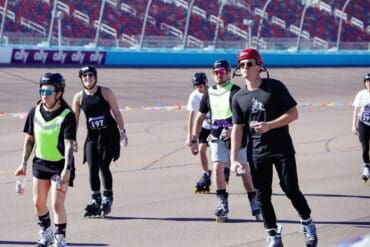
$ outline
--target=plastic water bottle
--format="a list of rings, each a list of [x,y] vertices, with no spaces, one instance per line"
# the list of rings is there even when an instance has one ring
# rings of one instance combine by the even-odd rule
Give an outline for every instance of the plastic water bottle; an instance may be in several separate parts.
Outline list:
[[[236,170],[237,174],[241,175],[246,173],[246,171],[242,166],[238,166]]]
[[[19,175],[21,176],[17,176],[16,187],[15,189],[17,194],[19,195],[23,195],[25,191],[25,176],[23,175]]]
[[[65,192],[65,190],[64,186],[62,186],[61,182],[61,178],[60,176],[56,174],[56,176],[55,174],[52,178],[53,182],[54,180],[56,184],[56,190],[63,192]]]
[[[126,143],[126,139],[124,138],[120,141],[120,145],[122,148],[125,147]]]

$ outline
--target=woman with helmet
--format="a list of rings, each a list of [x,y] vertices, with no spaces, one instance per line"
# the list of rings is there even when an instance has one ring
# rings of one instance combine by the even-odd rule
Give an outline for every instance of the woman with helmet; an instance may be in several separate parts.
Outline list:
[[[32,162],[34,207],[38,218],[38,224],[40,227],[40,236],[37,247],[47,246],[55,240],[57,246],[61,247],[66,246],[65,240],[67,221],[67,216],[65,207],[65,203],[68,187],[73,185],[74,169],[73,143],[76,139],[76,120],[72,110],[63,98],[65,86],[65,81],[61,74],[57,73],[47,73],[40,79],[40,85],[39,92],[41,99],[36,106],[29,111],[24,128],[25,138],[21,165],[15,171],[16,176],[26,175],[28,160],[34,148],[35,154]],[[47,202],[49,190],[51,194],[51,202],[55,228],[55,235],[53,235]]]
[[[189,96],[187,105],[187,109],[189,113],[188,117],[187,132],[187,137],[186,142],[189,147],[191,147],[191,138],[194,126],[194,122],[197,111],[198,112],[201,99],[208,87],[208,79],[205,73],[201,72],[194,73],[192,80],[192,84],[194,89]],[[210,118],[209,114],[208,114],[202,124],[202,128],[199,137],[199,151],[202,170],[202,175],[199,181],[196,183],[194,191],[197,193],[209,192],[209,188],[211,184],[211,170],[208,169],[208,160],[207,156],[208,138],[210,131]]]
[[[86,66],[79,69],[79,77],[83,86],[83,90],[75,94],[72,105],[73,110],[75,113],[78,125],[81,108],[84,112],[86,117],[87,133],[84,148],[84,162],[87,161],[89,168],[89,178],[91,193],[91,199],[85,209],[85,216],[104,216],[110,213],[113,200],[113,180],[110,165],[112,161],[116,161],[120,155],[120,142],[126,146],[128,142],[124,126],[124,122],[118,106],[116,98],[112,91],[108,87],[97,86],[97,72],[95,68],[91,66]],[[103,198],[101,195],[101,185],[99,173],[101,173],[101,177],[103,184]],[[75,148],[77,152],[77,142]]]
[[[301,228],[304,234],[306,246],[313,247],[317,246],[316,228],[311,217],[311,211],[305,198],[299,188],[294,146],[289,131],[289,124],[298,118],[297,104],[283,83],[274,79],[260,77],[260,72],[266,71],[262,58],[257,50],[248,48],[241,51],[237,60],[240,72],[245,81],[245,86],[234,97],[232,103],[233,128],[231,135],[231,158],[232,164],[231,169],[234,173],[240,165],[236,158],[243,140],[241,136],[248,135],[252,152],[252,174],[262,212],[265,227],[268,234],[268,247],[278,247],[283,246],[281,239],[281,226],[276,224],[276,215],[271,201],[273,172],[274,164],[280,179],[280,185],[301,218]]]
[[[216,195],[219,201],[215,210],[216,222],[226,222],[229,211],[228,202],[228,194],[226,191],[226,186],[228,182],[228,172],[226,175],[224,171],[229,171],[230,163],[230,131],[232,127],[231,102],[232,96],[241,88],[230,82],[230,74],[231,70],[227,60],[216,60],[213,66],[213,74],[216,84],[208,89],[204,94],[201,100],[199,109],[193,130],[193,135],[191,141],[191,152],[195,155],[199,152],[198,141],[200,135],[202,123],[209,112],[211,116],[211,127],[209,141],[214,174],[214,180],[216,188]],[[252,214],[258,220],[260,220],[260,210],[256,202],[256,193],[252,182],[246,151],[246,141],[244,147],[240,150],[238,158],[244,168],[237,175],[241,177],[244,187],[247,192],[250,203]]]
[[[354,100],[353,105],[354,109],[353,114],[352,128],[352,132],[357,135],[358,133],[360,144],[361,142],[362,151],[363,169],[362,178],[365,184],[367,182],[370,175],[370,163],[369,152],[370,130],[370,73],[365,76],[363,80],[365,89],[360,90],[357,94]]]

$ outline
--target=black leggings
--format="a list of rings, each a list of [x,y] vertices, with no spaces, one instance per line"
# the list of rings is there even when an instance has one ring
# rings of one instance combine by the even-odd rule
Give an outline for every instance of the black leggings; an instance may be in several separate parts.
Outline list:
[[[281,158],[267,158],[255,160],[253,162],[252,174],[254,185],[257,190],[257,195],[259,200],[264,221],[264,227],[267,229],[276,228],[276,217],[273,206],[271,201],[272,191],[273,167],[274,164],[280,180],[280,186],[290,200],[292,204],[297,211],[301,218],[305,220],[310,218],[311,211],[305,198],[299,188],[295,156],[292,155]]]
[[[86,159],[88,163],[89,169],[89,179],[91,191],[100,191],[100,183],[99,170],[101,174],[104,190],[112,190],[112,174],[110,170],[110,164],[112,160],[112,155],[108,147],[104,151],[110,153],[108,154],[106,153],[103,155],[101,150],[97,148],[97,142],[92,140],[87,142],[86,141],[85,151],[86,155]]]
[[[359,122],[359,129],[358,127],[359,135],[359,140],[361,144],[362,148],[362,159],[364,163],[368,163],[370,162],[369,153],[369,149],[370,131],[370,126],[368,126],[361,122]]]

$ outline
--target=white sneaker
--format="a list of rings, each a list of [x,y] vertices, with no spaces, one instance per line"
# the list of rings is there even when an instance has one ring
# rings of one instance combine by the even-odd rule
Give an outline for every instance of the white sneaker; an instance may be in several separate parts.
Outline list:
[[[65,240],[65,236],[62,234],[55,234],[55,242],[54,246],[57,247],[66,247],[67,245],[66,241]]]
[[[39,233],[39,239],[37,243],[37,246],[39,247],[43,247],[48,246],[53,243],[53,232],[51,228],[52,227],[48,227],[48,228],[44,230],[40,230]]]

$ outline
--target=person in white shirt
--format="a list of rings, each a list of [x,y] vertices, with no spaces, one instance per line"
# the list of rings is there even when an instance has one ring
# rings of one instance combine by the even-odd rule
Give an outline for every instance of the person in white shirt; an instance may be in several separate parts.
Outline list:
[[[201,99],[204,93],[208,87],[208,79],[205,73],[201,72],[194,73],[192,80],[192,84],[194,89],[189,96],[187,105],[187,109],[189,113],[188,116],[187,133],[186,144],[191,148],[191,140],[192,132],[194,127],[194,123],[195,117],[199,109]],[[201,132],[199,136],[199,144],[200,142],[199,151],[202,171],[202,175],[200,179],[195,186],[194,192],[197,193],[209,192],[209,188],[211,184],[211,170],[209,170],[208,165],[207,151],[208,145],[208,137],[210,133],[210,115],[208,114],[206,118],[202,124],[202,128]]]
[[[367,182],[370,175],[370,162],[369,151],[370,129],[370,72],[363,78],[365,88],[359,91],[356,96],[353,103],[354,108],[352,126],[352,131],[354,134],[359,136],[359,140],[361,144],[362,148],[362,158],[364,167],[363,168],[362,178],[365,183]]]

